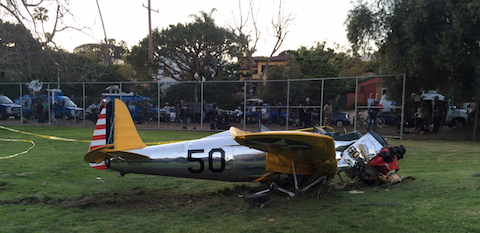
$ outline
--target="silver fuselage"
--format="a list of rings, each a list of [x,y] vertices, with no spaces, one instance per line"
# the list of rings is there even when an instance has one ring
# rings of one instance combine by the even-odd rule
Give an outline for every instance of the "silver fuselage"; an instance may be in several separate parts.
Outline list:
[[[265,172],[266,153],[255,149],[251,149],[245,146],[239,145],[233,138],[229,130],[211,136],[200,139],[146,147],[141,149],[128,150],[128,152],[144,155],[152,158],[148,160],[138,161],[124,160],[117,157],[110,160],[109,165],[110,168],[123,174],[132,173],[168,176],[190,178],[218,180],[236,182],[245,182],[252,181],[262,176]]]
[[[133,173],[166,176],[201,179],[217,180],[235,182],[248,182],[256,180],[266,173],[265,167],[266,163],[266,153],[262,151],[246,147],[238,144],[233,138],[229,130],[196,140],[185,141],[147,147],[139,149],[126,150],[127,152],[146,156],[150,159],[138,160],[131,160],[118,157],[113,158],[107,161],[108,167],[122,174]],[[357,140],[349,141],[336,141],[335,146],[345,148],[337,152],[337,167],[339,172],[352,167],[356,164],[356,160],[352,155],[351,151],[358,151],[363,161],[367,161],[376,155],[386,143],[379,135],[366,134]]]

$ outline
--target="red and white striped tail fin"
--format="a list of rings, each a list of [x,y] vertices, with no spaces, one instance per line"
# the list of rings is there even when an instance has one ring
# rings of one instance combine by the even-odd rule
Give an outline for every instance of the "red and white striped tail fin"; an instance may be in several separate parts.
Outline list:
[[[107,145],[106,140],[107,140],[106,133],[106,104],[102,109],[96,124],[89,149],[89,151],[99,147]],[[102,163],[90,163],[90,166],[94,168],[99,170],[103,170],[107,169],[105,162],[100,162]]]

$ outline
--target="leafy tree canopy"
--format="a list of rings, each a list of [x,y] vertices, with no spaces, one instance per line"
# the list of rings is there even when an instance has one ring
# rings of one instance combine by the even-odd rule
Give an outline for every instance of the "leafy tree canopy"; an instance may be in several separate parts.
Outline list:
[[[0,20],[0,70],[5,73],[6,81],[27,82],[36,79],[47,81],[56,82],[59,75],[62,82],[102,81],[126,80],[128,76],[127,71],[118,67],[108,67],[100,65],[89,57],[78,54],[74,54],[61,50],[56,51],[42,45],[37,39],[33,38],[31,33],[20,24],[14,24]]]
[[[119,59],[123,59],[126,54],[127,54],[128,50],[126,43],[122,41],[117,44],[115,39],[109,39],[107,44],[103,43],[99,44],[84,44],[79,46],[75,48],[73,52],[75,53],[84,55],[95,61],[101,62],[103,64],[108,64],[110,58],[111,63],[115,62],[115,60]]]
[[[326,48],[325,43],[318,43],[310,48],[302,47],[295,51],[289,51],[283,52],[289,54],[293,57],[283,66],[275,66],[268,69],[266,74],[269,80],[300,79],[313,78],[338,77],[338,72],[334,62],[336,55],[333,49]],[[296,98],[298,103],[291,103],[296,104],[302,103],[307,97],[316,103],[320,103],[320,97],[321,81],[310,81],[308,82],[292,82],[290,89],[290,96],[294,99]],[[276,101],[285,103],[287,94],[286,82],[270,82],[265,85],[261,92],[260,96],[264,101],[271,102]],[[345,93],[350,87],[345,80],[327,80],[325,83],[325,97],[329,99],[333,99],[337,97],[338,93]]]
[[[385,74],[392,73],[407,75],[407,93],[436,89],[451,97],[467,98],[472,95],[476,89],[475,77],[479,74],[480,58],[480,5],[480,1],[456,0],[374,0],[370,3],[359,1],[354,9],[350,11],[346,22],[349,40],[355,53],[368,51],[372,49],[371,45],[375,43],[379,49],[380,72]],[[390,88],[389,93],[394,99],[399,97],[401,88]],[[397,82],[386,83],[391,87],[399,86],[402,79],[398,77]]]
[[[241,82],[204,82],[203,85],[204,89],[203,93],[204,99],[207,103],[214,103],[219,107],[223,109],[234,109],[244,100],[235,95],[243,91],[244,84]],[[162,103],[169,102],[173,107],[173,103],[177,103],[182,99],[187,102],[201,101],[201,82],[189,83],[182,83],[170,86],[162,98]],[[229,64],[224,66],[224,69],[219,72],[219,77],[215,80],[224,81],[239,81],[238,72],[234,72],[239,68],[239,64]],[[195,98],[195,94],[197,94],[197,98]]]
[[[202,11],[199,16],[194,16],[195,21],[191,23],[172,25],[165,29],[160,30],[156,29],[152,31],[153,47],[154,58],[151,65],[148,61],[148,37],[143,39],[139,45],[133,47],[131,55],[126,58],[135,68],[142,70],[145,75],[149,66],[154,70],[159,70],[159,74],[172,78],[178,81],[186,81],[193,80],[196,73],[207,80],[215,80],[218,76],[218,68],[224,65],[222,61],[226,61],[236,56],[240,49],[233,34],[229,31],[215,25],[214,20],[211,16],[213,10],[208,14]]]
[[[46,55],[43,52],[40,44],[37,40],[33,38],[31,33],[19,24],[14,24],[7,22],[3,22],[0,18],[0,69],[9,73],[11,77],[26,76],[32,76],[36,66],[35,61]]]

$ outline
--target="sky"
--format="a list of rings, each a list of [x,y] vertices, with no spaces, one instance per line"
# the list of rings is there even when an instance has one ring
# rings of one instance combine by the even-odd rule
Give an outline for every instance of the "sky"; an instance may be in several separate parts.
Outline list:
[[[284,0],[283,9],[283,15],[291,14],[294,20],[288,27],[288,33],[278,53],[285,50],[296,50],[302,46],[309,47],[313,46],[318,42],[326,41],[327,47],[334,48],[334,43],[343,46],[348,46],[345,22],[348,11],[353,8],[352,0]],[[179,0],[167,1],[151,0],[151,9],[159,12],[152,12],[152,28],[166,28],[170,25],[180,23],[185,24],[194,20],[190,15],[197,14],[201,11],[210,12],[213,8],[217,9],[212,15],[217,26],[224,27],[233,23],[234,17],[238,20],[240,13],[238,0]],[[144,38],[148,36],[148,0],[98,0],[105,27],[107,37],[126,42],[129,48],[137,44]],[[90,43],[98,43],[105,38],[97,6],[96,0],[76,0],[70,2],[70,10],[76,18],[75,23],[90,29],[83,29],[83,33],[72,30],[66,31],[56,35],[56,41],[58,45],[71,52],[79,45]],[[277,18],[279,0],[254,0],[255,8],[258,12],[257,24],[261,33],[256,52],[253,56],[269,56],[277,39],[272,36],[271,21]],[[246,15],[248,0],[242,0],[242,7],[243,15]]]

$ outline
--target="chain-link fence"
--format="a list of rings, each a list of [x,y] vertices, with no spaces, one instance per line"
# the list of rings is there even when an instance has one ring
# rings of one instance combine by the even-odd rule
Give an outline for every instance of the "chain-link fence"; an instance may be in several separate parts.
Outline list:
[[[127,106],[137,127],[148,129],[168,129],[213,131],[226,129],[231,126],[251,131],[259,131],[262,125],[273,130],[289,130],[315,126],[328,126],[327,129],[339,132],[359,131],[363,133],[373,128],[384,136],[402,138],[403,134],[417,130],[416,113],[416,103],[405,97],[405,76],[382,75],[369,77],[345,77],[252,81],[143,82],[42,83],[0,83],[0,93],[11,99],[17,104],[0,111],[2,115],[1,125],[64,126],[94,127],[101,107],[107,100],[120,97]],[[384,84],[394,80],[403,80],[402,90],[387,90]],[[387,91],[397,91],[402,97],[399,102],[391,101],[386,98]],[[376,112],[376,118],[371,120],[372,112]]]

